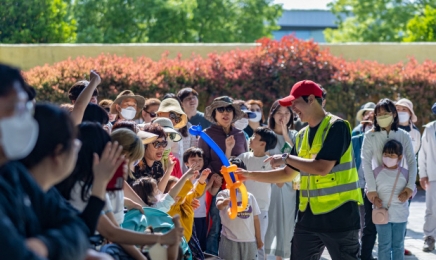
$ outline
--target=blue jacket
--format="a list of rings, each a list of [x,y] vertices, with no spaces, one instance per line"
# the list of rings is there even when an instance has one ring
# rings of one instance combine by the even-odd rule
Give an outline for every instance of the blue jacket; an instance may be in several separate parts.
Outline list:
[[[89,230],[83,221],[79,218],[78,213],[71,208],[54,188],[45,193],[38,185],[30,175],[25,167],[20,162],[10,162],[0,167],[0,245],[1,259],[12,259],[17,260],[26,259],[42,259],[27,248],[24,241],[28,238],[38,238],[45,244],[48,250],[48,259],[57,259],[68,260],[83,259],[89,246],[88,240]]]
[[[354,157],[356,165],[356,169],[358,170],[359,180],[359,184],[360,188],[364,188],[365,186],[365,181],[364,176],[363,169],[361,165],[362,160],[361,159],[361,150],[363,142],[364,134],[362,125],[358,125],[357,127],[353,129],[352,133],[352,137],[351,140],[353,149]]]

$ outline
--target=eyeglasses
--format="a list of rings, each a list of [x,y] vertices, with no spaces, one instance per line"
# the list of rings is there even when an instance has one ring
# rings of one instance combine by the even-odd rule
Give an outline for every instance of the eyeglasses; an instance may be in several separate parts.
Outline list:
[[[149,112],[144,108],[143,107],[143,111],[150,115],[150,117],[154,118],[155,116],[156,118],[157,114],[153,112]]]
[[[168,142],[166,141],[158,142],[160,141],[156,141],[151,144],[155,147],[153,148],[158,148],[163,147],[161,148],[166,148],[168,144]]]
[[[176,124],[180,123],[182,119],[181,120],[181,116],[176,114],[177,113],[171,112],[169,114],[169,119],[174,121]]]
[[[194,95],[192,96],[191,96],[184,98],[183,102],[184,101],[188,101],[188,102],[192,100],[196,100],[197,98],[198,97]]]
[[[216,110],[220,113],[224,113],[224,111],[228,112],[229,113],[234,111],[234,110],[233,106],[228,106],[226,107],[218,107]]]
[[[261,112],[261,109],[250,109],[251,112]]]

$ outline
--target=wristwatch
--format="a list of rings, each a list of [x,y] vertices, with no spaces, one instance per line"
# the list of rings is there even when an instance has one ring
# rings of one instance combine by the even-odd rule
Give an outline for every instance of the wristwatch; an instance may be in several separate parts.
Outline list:
[[[282,159],[284,164],[286,164],[286,160],[289,156],[289,154],[288,153],[284,153],[283,155],[282,153]]]

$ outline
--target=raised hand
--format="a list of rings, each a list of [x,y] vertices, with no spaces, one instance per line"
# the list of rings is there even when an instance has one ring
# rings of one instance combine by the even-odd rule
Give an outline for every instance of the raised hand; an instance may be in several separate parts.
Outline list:
[[[230,136],[225,139],[226,149],[230,150],[230,151],[234,148],[236,140],[235,142],[235,140],[233,135]]]
[[[96,70],[91,70],[90,73],[90,82],[92,82],[97,85],[99,85],[101,82],[101,78],[99,74]]]
[[[124,156],[121,156],[122,149],[123,147],[116,142],[112,143],[108,142],[105,147],[100,158],[98,154],[94,153],[93,164],[94,181],[93,185],[104,185],[105,188],[109,182],[117,169],[125,159],[124,160]]]
[[[211,170],[207,168],[208,169],[204,169],[201,173],[201,175],[199,179],[199,183],[205,183],[206,180],[211,172]]]

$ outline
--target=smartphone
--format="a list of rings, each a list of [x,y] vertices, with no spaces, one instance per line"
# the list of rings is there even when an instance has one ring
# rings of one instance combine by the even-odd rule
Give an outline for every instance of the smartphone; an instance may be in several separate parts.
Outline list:
[[[106,189],[108,191],[112,191],[121,190],[123,189],[124,181],[124,173],[123,169],[124,169],[126,163],[124,161],[118,168],[115,173],[111,180],[109,182]]]

